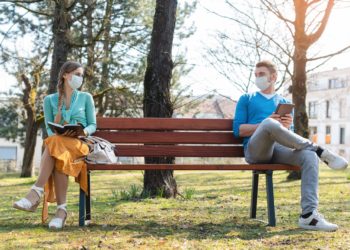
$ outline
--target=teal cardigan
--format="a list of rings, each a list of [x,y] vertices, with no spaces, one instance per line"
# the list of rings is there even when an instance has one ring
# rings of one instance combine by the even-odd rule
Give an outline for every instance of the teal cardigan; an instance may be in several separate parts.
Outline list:
[[[89,135],[93,134],[96,130],[96,121],[95,108],[93,98],[91,94],[74,90],[72,94],[71,99],[70,109],[66,110],[66,107],[64,101],[62,107],[62,115],[61,124],[67,123],[71,124],[75,124],[80,123],[84,126],[84,129],[87,133]],[[58,92],[53,94],[49,95],[44,98],[44,110],[45,124],[48,135],[50,136],[55,134],[48,126],[48,122],[54,122],[55,117],[58,112]]]

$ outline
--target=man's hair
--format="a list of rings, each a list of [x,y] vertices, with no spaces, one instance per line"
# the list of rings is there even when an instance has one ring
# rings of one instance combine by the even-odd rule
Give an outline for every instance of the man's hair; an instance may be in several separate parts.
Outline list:
[[[277,69],[276,65],[272,62],[267,60],[262,60],[264,61],[261,61],[256,64],[256,68],[261,67],[266,67],[268,69],[271,74],[276,73],[277,73]]]

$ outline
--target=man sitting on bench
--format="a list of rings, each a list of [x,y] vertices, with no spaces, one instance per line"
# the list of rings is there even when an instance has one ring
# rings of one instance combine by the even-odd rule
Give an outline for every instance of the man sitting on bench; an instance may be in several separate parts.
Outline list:
[[[246,161],[251,164],[258,163],[274,163],[296,165],[301,166],[301,203],[302,211],[299,221],[299,227],[306,229],[328,231],[334,231],[338,229],[338,226],[329,222],[317,211],[318,205],[318,171],[319,162],[318,157],[328,165],[331,169],[345,169],[348,164],[347,160],[324,148],[294,133],[292,128],[293,120],[292,114],[287,114],[283,116],[273,113],[279,103],[289,103],[286,99],[275,93],[275,84],[277,77],[277,72],[276,67],[271,61],[262,61],[256,64],[255,72],[256,80],[256,85],[261,91],[242,95],[237,103],[233,127],[235,137],[243,137],[244,151]]]

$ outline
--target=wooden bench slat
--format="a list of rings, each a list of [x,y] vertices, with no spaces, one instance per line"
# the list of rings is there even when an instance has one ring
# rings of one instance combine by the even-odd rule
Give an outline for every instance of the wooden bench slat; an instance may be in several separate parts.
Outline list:
[[[232,132],[152,132],[148,131],[142,132],[136,132],[114,131],[116,132],[108,131],[97,131],[94,135],[105,139],[113,143],[142,143],[165,144],[173,143],[186,144],[242,144],[242,139],[234,137]]]
[[[232,131],[232,119],[201,119],[179,118],[173,119],[175,118],[97,118],[97,126],[99,130],[203,130]]]
[[[208,165],[190,164],[136,164],[130,165],[132,164],[104,164],[106,165],[100,164],[97,165],[91,164],[88,165],[88,170],[262,170],[260,171],[267,170],[300,170],[300,167],[296,166],[292,166],[280,164],[226,164],[212,164]]]
[[[178,157],[244,157],[243,147],[239,146],[187,146],[165,145],[117,145],[117,156],[135,156],[140,157],[144,156],[155,157],[171,156]]]

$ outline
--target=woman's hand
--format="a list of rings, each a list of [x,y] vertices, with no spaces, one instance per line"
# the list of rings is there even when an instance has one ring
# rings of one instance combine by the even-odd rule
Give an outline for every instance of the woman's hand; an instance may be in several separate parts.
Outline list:
[[[84,134],[85,135],[81,135],[77,137],[79,138],[84,138],[88,136],[88,132],[85,130],[83,130]]]
[[[65,136],[72,137],[77,137],[78,136],[76,131],[72,130],[67,130],[66,132],[61,135]]]

